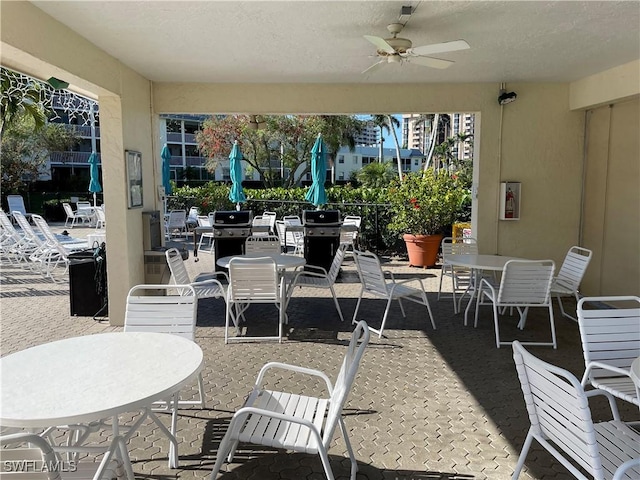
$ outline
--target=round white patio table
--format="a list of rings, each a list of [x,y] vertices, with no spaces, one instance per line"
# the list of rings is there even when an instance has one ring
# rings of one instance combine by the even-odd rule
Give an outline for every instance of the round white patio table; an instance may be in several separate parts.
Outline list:
[[[445,255],[444,258],[450,265],[466,268],[472,270],[474,278],[467,291],[463,293],[459,300],[458,310],[459,310],[462,299],[469,290],[470,298],[465,310],[464,325],[467,325],[468,314],[482,276],[482,271],[502,271],[506,263],[511,260],[523,260],[522,258],[496,255],[472,254],[458,254],[454,255]]]
[[[278,270],[283,270],[300,267],[305,265],[306,261],[304,257],[294,255],[280,254],[257,253],[255,254],[230,256],[222,257],[216,260],[217,265],[224,268],[228,268],[231,258],[264,258],[266,257],[271,258],[275,261]]]
[[[180,389],[196,379],[203,366],[203,352],[195,342],[171,334],[144,332],[114,332],[70,338],[39,345],[0,358],[0,425],[8,427],[41,428],[95,422],[113,416],[114,435],[118,433],[117,416],[122,413],[144,410],[143,419],[150,416],[170,440],[169,466],[176,469],[178,464],[177,443],[175,437],[175,416],[172,420],[172,431],[168,430],[149,409],[153,403],[174,396],[174,402]],[[132,428],[124,438],[128,439],[136,428]]]

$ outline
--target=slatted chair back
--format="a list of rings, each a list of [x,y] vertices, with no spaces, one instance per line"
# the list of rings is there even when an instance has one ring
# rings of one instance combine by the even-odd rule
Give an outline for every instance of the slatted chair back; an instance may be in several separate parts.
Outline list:
[[[586,369],[583,385],[589,382],[596,388],[600,388],[624,400],[640,405],[637,387],[628,374],[632,362],[640,356],[640,298],[635,296],[602,296],[600,297],[585,297],[578,302],[578,321]]]
[[[76,203],[77,213],[89,217],[91,216],[93,209],[91,203],[87,201],[79,201]]]
[[[603,478],[603,471],[590,409],[581,384],[570,372],[542,361],[529,353],[516,340],[513,344],[513,356],[531,424],[532,433],[540,438],[546,438],[554,443],[564,454],[569,456],[596,478]],[[564,464],[562,457],[556,457]]]
[[[478,254],[478,248],[476,239],[469,237],[465,238],[461,237],[445,237],[442,241],[441,246],[443,255],[470,254]]]
[[[269,221],[270,233],[275,234],[275,223],[277,218],[277,214],[275,212],[265,211],[264,211],[262,215],[263,217],[268,219]]]
[[[23,197],[20,195],[7,195],[8,212],[18,211],[27,217],[28,214],[26,210]]]
[[[203,227],[212,227],[211,220],[209,216],[207,215],[198,215],[197,219],[198,223],[198,226]]]
[[[328,449],[334,435],[335,429],[342,414],[342,410],[353,385],[361,360],[370,338],[370,332],[366,322],[361,321],[357,323],[351,337],[350,342],[334,385],[331,395],[330,405],[323,434],[323,443],[326,449]]]
[[[13,211],[12,215],[21,229],[23,234],[29,242],[33,245],[37,247],[42,247],[43,243],[42,239],[38,236],[27,219],[22,213],[18,211]]]
[[[329,270],[327,273],[327,279],[332,286],[334,284],[339,274],[341,266],[343,262],[348,245],[344,244],[340,244],[335,254],[333,259]]]
[[[270,254],[279,254],[281,249],[279,238],[276,236],[252,236],[246,238],[245,245],[245,254],[255,254],[259,253]]]
[[[342,226],[352,226],[356,228],[356,230],[341,231],[340,236],[340,243],[344,243],[349,246],[353,247],[356,239],[358,235],[361,223],[361,217],[348,215],[343,220]]]
[[[276,230],[277,235],[279,239],[281,247],[286,247],[286,243],[285,226],[284,221],[280,220],[276,220],[275,224]]]
[[[95,209],[96,219],[96,229],[101,228],[106,228],[106,217],[104,208],[104,205]]]
[[[278,274],[275,261],[269,257],[247,258],[234,257],[229,261],[229,273],[228,302],[237,303],[280,303],[281,297]]]
[[[176,335],[195,341],[195,331],[197,308],[197,299],[194,288],[189,285],[163,285],[136,285],[128,293],[126,306],[124,332],[149,332],[168,333]],[[167,293],[171,289],[178,289],[189,294],[174,295],[159,294],[159,292]]]
[[[269,217],[265,217],[261,215],[255,215],[252,220],[252,236],[269,236],[271,233],[271,220]]]
[[[498,305],[507,306],[511,305],[523,307],[532,306],[545,306],[550,304],[550,288],[556,264],[551,260],[530,261],[526,260],[509,260],[504,266],[498,294]]]
[[[47,246],[57,251],[66,257],[67,252],[54,235],[45,219],[39,215],[33,214],[31,217],[35,224],[38,229],[42,235]]]
[[[170,248],[164,253],[170,270],[173,281],[175,285],[188,285],[192,283],[189,275],[179,250],[175,248]],[[181,295],[189,295],[190,290],[176,287]]]
[[[567,292],[572,293],[577,291],[592,257],[592,251],[578,246],[572,246],[568,252],[565,258],[558,274],[554,281],[554,286],[556,285]]]
[[[294,246],[294,254],[302,253],[304,241],[304,231],[295,231],[287,229],[287,227],[302,227],[302,222],[299,216],[284,216],[283,219],[285,228],[286,246]]]
[[[166,225],[168,235],[171,235],[173,231],[177,230],[180,232],[186,232],[187,228],[186,224],[187,212],[184,210],[173,210],[169,212],[168,219]]]
[[[389,295],[388,286],[379,260],[377,256],[370,252],[365,252],[354,250],[354,256],[357,269],[364,290],[370,293],[381,296],[388,297]]]

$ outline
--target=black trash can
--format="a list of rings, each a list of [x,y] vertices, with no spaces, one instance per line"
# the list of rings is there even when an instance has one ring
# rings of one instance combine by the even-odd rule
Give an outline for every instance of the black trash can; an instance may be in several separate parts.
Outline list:
[[[68,255],[69,263],[70,312],[72,316],[89,316],[93,317],[98,314],[103,315],[107,315],[107,305],[106,288],[99,294],[99,285],[100,279],[96,277],[96,273],[99,268],[103,268],[106,273],[106,264],[98,268],[94,255],[95,249],[88,249]],[[104,278],[105,285],[106,287],[106,278]]]

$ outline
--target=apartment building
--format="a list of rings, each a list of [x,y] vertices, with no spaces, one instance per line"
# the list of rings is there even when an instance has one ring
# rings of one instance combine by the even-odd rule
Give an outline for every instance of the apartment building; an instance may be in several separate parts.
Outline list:
[[[408,148],[412,149],[416,149],[426,153],[431,148],[430,141],[431,133],[434,127],[433,123],[434,119],[433,115],[411,114],[402,114],[402,144]],[[475,126],[475,115],[471,113],[440,113],[439,130],[434,141],[437,145],[448,138],[458,134],[473,135]],[[453,154],[460,159],[468,159],[473,157],[473,148],[471,142],[466,142],[461,145],[455,145],[453,149]]]
[[[348,147],[342,147],[337,153],[334,167],[335,181],[347,181],[351,178],[352,174],[368,164],[378,161],[379,147],[372,147],[356,146],[355,151],[350,151]],[[425,157],[419,149],[401,149],[400,153],[403,171],[406,172],[418,171],[422,166]],[[395,148],[383,148],[383,162],[393,162],[395,167],[397,160]]]

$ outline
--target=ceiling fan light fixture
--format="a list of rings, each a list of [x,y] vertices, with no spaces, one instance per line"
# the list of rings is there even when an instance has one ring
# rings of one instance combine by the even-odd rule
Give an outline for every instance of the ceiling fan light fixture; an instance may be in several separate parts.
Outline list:
[[[514,92],[506,92],[506,90],[505,89],[501,89],[499,93],[498,99],[498,103],[501,105],[505,105],[511,103],[515,101],[518,95]]]

